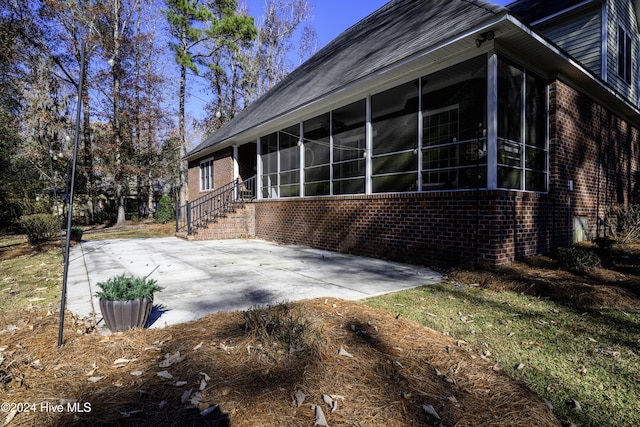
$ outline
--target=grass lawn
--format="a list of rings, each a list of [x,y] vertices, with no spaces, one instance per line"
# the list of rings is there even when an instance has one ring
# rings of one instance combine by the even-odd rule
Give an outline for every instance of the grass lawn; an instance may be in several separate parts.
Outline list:
[[[640,426],[640,313],[615,309],[586,309],[560,304],[551,300],[508,291],[500,292],[455,282],[448,282],[370,299],[364,302],[372,307],[384,309],[449,335],[477,356],[494,361],[512,376],[524,381],[553,406],[556,416],[563,422],[587,426]]]
[[[38,247],[34,247],[28,243],[26,236],[22,235],[7,234],[0,236],[0,311],[19,310],[35,307],[53,308],[59,307],[63,273],[62,243],[58,240],[48,242]],[[132,223],[123,227],[98,227],[86,229],[83,235],[83,240],[100,240],[134,238],[148,238],[172,236],[175,230],[175,224],[149,224]]]

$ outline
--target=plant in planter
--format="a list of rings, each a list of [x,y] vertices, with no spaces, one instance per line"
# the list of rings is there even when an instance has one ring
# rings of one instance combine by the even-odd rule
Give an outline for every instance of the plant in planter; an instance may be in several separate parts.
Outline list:
[[[70,239],[79,242],[82,240],[83,231],[84,231],[82,227],[78,226],[72,226],[70,230]]]
[[[157,285],[157,280],[140,277],[127,276],[123,275],[111,277],[107,281],[96,284],[102,289],[95,294],[99,299],[101,311],[106,324],[110,330],[114,332],[127,330],[138,327],[144,327],[147,321],[152,308],[154,293],[163,289]]]

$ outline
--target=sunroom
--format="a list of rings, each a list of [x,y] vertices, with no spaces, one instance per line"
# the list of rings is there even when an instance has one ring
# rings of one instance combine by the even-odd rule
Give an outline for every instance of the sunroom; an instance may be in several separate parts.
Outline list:
[[[443,69],[411,79],[405,82],[282,128],[257,138],[257,184],[259,198],[274,198],[438,191],[450,191],[476,189],[509,189],[544,192],[548,189],[548,138],[547,111],[548,99],[546,79],[501,55],[483,54]]]

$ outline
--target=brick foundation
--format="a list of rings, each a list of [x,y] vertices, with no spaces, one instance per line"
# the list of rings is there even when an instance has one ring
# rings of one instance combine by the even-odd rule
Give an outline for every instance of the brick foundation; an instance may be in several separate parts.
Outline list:
[[[301,245],[329,250],[426,265],[481,264],[492,266],[507,264],[517,257],[549,251],[553,245],[552,223],[555,211],[554,202],[546,195],[508,191],[465,191],[459,192],[416,193],[384,195],[365,195],[265,200],[256,201],[256,237],[281,243]]]

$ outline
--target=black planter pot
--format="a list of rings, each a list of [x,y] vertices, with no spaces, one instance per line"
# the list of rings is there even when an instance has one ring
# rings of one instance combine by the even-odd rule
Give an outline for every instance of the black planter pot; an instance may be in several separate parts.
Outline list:
[[[126,301],[112,301],[101,299],[99,301],[101,312],[108,328],[113,332],[125,331],[134,328],[141,328],[145,326],[152,308],[152,300],[145,298]]]
[[[82,240],[83,231],[76,231],[72,230],[70,233],[70,239],[74,241],[79,242]]]

